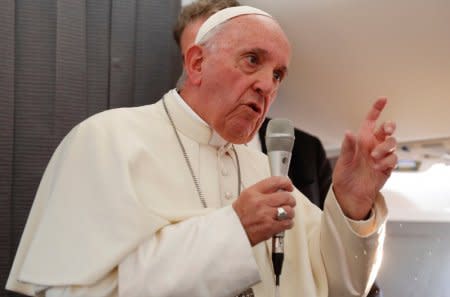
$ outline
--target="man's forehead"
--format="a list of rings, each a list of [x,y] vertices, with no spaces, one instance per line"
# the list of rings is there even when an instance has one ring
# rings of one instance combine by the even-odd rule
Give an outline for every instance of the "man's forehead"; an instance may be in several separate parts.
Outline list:
[[[230,20],[228,23],[224,24],[221,37],[224,44],[228,44],[229,47],[235,47],[244,52],[253,52],[266,57],[279,56],[286,59],[286,65],[289,61],[290,57],[290,44],[286,36],[281,28],[276,21],[271,18],[260,16],[247,15],[245,16],[240,16],[235,19]]]

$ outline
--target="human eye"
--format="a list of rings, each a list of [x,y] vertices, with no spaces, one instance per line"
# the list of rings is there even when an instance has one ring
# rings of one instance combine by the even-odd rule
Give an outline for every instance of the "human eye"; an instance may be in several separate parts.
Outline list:
[[[284,73],[281,71],[274,71],[273,74],[274,79],[278,82],[281,82],[282,81],[284,77]]]
[[[246,54],[246,58],[245,56],[247,62],[249,63],[247,64],[253,65],[257,65],[259,62],[258,56],[255,54],[251,53],[247,55]]]

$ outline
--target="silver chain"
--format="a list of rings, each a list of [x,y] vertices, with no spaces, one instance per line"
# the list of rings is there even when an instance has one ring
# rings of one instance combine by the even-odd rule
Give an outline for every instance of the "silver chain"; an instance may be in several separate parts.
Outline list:
[[[207,208],[207,204],[203,193],[201,190],[199,181],[193,170],[189,157],[183,144],[180,137],[175,124],[165,102],[164,98],[162,99],[164,108],[172,127],[175,134],[178,142],[183,154],[183,156],[190,172],[192,178],[200,199],[201,203],[204,208]],[[241,189],[241,177],[240,162],[234,145],[232,145],[232,149],[235,156],[237,165],[238,181],[237,192],[239,196]]]
[[[189,157],[179,135],[174,122],[168,109],[164,97],[162,100],[165,111],[175,134],[178,142],[183,154],[183,156],[190,172],[192,178],[200,199],[201,203],[204,208],[207,208],[207,204],[202,191],[201,192],[200,184],[198,179],[194,173]],[[240,194],[241,188],[241,175],[240,164],[238,156],[233,144],[232,147],[236,160],[237,165],[238,181],[238,195]],[[235,297],[254,297],[254,293],[252,288],[250,288]]]
[[[194,173],[192,166],[190,162],[189,157],[183,144],[180,137],[173,120],[165,102],[164,98],[162,99],[164,108],[172,127],[178,141],[180,147],[182,151],[184,158],[189,170],[200,199],[201,203],[204,208],[207,208],[207,204],[203,193],[200,188],[200,185],[198,179]]]

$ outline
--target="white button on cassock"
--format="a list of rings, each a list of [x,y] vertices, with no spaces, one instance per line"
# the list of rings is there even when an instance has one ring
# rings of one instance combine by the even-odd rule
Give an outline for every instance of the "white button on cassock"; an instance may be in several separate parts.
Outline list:
[[[230,192],[226,192],[225,194],[225,198],[228,200],[230,200],[232,198],[232,194]]]

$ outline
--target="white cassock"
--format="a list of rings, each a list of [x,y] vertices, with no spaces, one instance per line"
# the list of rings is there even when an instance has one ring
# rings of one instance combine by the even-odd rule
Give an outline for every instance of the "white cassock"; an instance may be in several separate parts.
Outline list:
[[[271,241],[263,242],[252,248],[236,214],[230,205],[238,195],[238,177],[236,157],[230,147],[191,111],[175,90],[171,90],[164,97],[206,199],[208,208],[203,208],[174,132],[161,102],[143,107],[114,109],[95,115],[76,126],[64,139],[55,152],[46,170],[38,190],[6,288],[31,295],[48,296],[184,296],[209,297],[234,296],[251,286],[257,297],[273,297],[274,281],[271,260]],[[297,199],[295,227],[285,233],[285,258],[281,281],[281,296],[339,296],[362,296],[370,287],[376,273],[381,254],[387,210],[381,194],[376,201],[369,221],[357,222],[345,218],[331,190],[328,196],[323,213],[297,190],[292,193]],[[240,164],[242,189],[270,176],[267,156],[243,145],[234,145]]]

